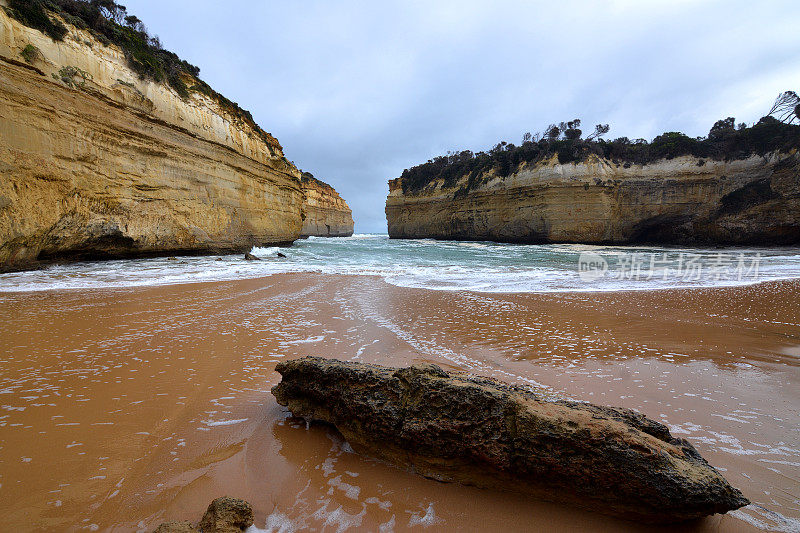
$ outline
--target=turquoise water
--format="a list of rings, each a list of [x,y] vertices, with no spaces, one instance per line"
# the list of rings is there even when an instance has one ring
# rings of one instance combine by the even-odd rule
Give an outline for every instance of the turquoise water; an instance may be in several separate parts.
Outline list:
[[[287,272],[309,272],[377,276],[394,285],[441,290],[465,290],[483,292],[540,292],[642,290],[663,288],[742,285],[771,280],[800,278],[800,248],[694,248],[620,247],[577,245],[523,245],[482,242],[464,242],[424,240],[390,240],[386,235],[358,234],[348,238],[308,238],[286,248],[256,248],[252,251],[263,261],[246,262],[241,256],[156,258],[77,263],[52,266],[43,270],[0,275],[0,292],[127,287],[254,278]],[[287,258],[277,258],[278,250],[285,254]]]

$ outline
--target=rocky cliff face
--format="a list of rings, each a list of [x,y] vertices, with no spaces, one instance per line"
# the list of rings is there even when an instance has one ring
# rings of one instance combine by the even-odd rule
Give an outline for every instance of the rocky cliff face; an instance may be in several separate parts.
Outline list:
[[[85,31],[70,26],[65,40],[59,43],[11,18],[0,8],[0,269],[24,268],[41,259],[242,251],[256,245],[291,242],[301,234],[303,199],[298,170],[284,158],[280,144],[211,97],[195,91],[185,100],[168,86],[139,79],[127,66],[123,53],[114,46],[104,46]],[[20,55],[28,44],[36,53],[28,65]]]
[[[585,243],[635,243],[640,242],[746,244],[788,244],[800,242],[800,155],[796,149],[789,153],[776,153],[729,161],[703,160],[687,156],[640,165],[623,164],[592,156],[586,162],[559,164],[555,156],[547,161],[522,167],[515,173],[504,179],[489,176],[487,181],[465,193],[457,191],[467,183],[466,175],[454,187],[444,188],[442,181],[435,181],[417,193],[404,193],[401,179],[391,180],[386,206],[389,234],[392,238],[426,238],[533,243],[560,242]]]
[[[346,237],[353,235],[354,223],[351,210],[347,204],[331,186],[312,177],[305,175],[301,179],[301,184],[304,195],[302,237],[314,236],[333,237]]]

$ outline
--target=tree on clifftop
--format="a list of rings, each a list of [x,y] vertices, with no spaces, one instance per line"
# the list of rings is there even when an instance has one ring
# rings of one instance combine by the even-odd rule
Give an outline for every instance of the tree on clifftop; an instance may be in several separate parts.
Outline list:
[[[773,116],[782,122],[789,124],[796,122],[800,123],[800,98],[795,91],[786,91],[778,96],[768,114],[768,116]]]
[[[717,121],[712,127],[709,132],[708,138],[713,141],[718,141],[724,139],[729,134],[735,131],[735,117],[729,117],[725,119]]]
[[[556,124],[551,124],[545,131],[545,137],[550,140],[556,140],[561,134],[561,129]]]
[[[565,140],[576,140],[580,138],[583,132],[580,130],[581,120],[576,118],[576,119],[566,122],[560,122],[559,127],[564,136]]]
[[[597,124],[593,133],[592,133],[585,139],[588,141],[595,140],[599,140],[603,135],[607,134],[610,130],[610,126],[607,124]]]

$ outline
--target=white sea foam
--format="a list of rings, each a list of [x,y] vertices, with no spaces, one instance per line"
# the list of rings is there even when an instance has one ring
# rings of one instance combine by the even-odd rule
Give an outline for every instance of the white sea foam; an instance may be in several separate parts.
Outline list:
[[[779,513],[755,504],[752,504],[740,509],[728,512],[728,514],[757,528],[766,531],[780,533],[800,533],[800,520],[785,516]]]
[[[284,341],[284,344],[290,345],[293,344],[302,344],[317,343],[322,341],[326,338],[323,334],[318,336],[313,336],[308,338],[288,341]]]
[[[262,261],[244,261],[241,256],[137,259],[57,265],[37,271],[0,274],[0,292],[121,288],[258,278],[280,273],[311,272],[339,275],[377,276],[396,286],[452,291],[459,290],[496,293],[606,291],[746,285],[763,281],[800,278],[800,248],[722,249],[634,247],[579,245],[521,245],[484,242],[457,242],[428,240],[392,240],[384,235],[357,234],[347,238],[307,238],[287,248],[256,248],[252,250]],[[608,261],[609,270],[593,279],[586,279],[578,272],[581,254],[598,255]],[[733,269],[738,258],[745,257],[747,264],[758,256],[758,274],[719,276],[720,253]],[[659,259],[646,265],[650,270],[637,276],[625,270],[626,261],[635,254],[648,260]],[[698,276],[687,275],[686,258],[691,258],[701,271]],[[279,259],[277,252],[282,251],[288,257]],[[660,261],[664,253],[669,259]]]
[[[237,424],[244,422],[248,420],[247,418],[243,419],[226,420],[212,421],[203,421],[204,424],[211,427],[222,426],[232,425]]]
[[[430,503],[423,513],[414,513],[410,518],[408,525],[409,529],[416,526],[421,526],[425,528],[429,527],[437,523],[441,520],[436,516],[433,503]]]
[[[292,521],[289,517],[282,513],[275,511],[268,516],[266,522],[264,530],[255,526],[250,526],[246,531],[246,533],[292,533],[298,530],[299,526]]]

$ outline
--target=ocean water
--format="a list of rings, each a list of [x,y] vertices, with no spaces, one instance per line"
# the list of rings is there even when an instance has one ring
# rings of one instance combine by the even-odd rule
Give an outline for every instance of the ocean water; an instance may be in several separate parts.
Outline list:
[[[390,240],[387,235],[357,234],[348,238],[311,238],[297,241],[289,248],[255,248],[251,251],[263,261],[245,262],[241,255],[137,259],[75,263],[51,266],[42,270],[0,275],[0,292],[130,287],[255,278],[279,273],[298,272],[376,276],[396,286],[444,290],[463,290],[481,292],[547,292],[645,290],[665,288],[726,286],[743,285],[772,280],[800,278],[800,248],[713,248],[597,246],[560,244],[546,245],[524,245],[482,242],[419,240]],[[278,258],[279,250],[288,257]]]

